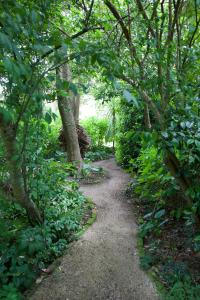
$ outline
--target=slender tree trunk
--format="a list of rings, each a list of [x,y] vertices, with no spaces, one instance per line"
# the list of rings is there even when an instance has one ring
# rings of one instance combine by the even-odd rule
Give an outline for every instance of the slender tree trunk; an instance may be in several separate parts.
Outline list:
[[[187,204],[190,206],[192,205],[192,200],[186,193],[189,188],[191,185],[190,181],[189,180],[183,173],[179,162],[175,154],[173,153],[169,150],[166,151],[166,156],[164,161],[167,167],[171,174],[176,180],[178,184],[184,193],[184,197]]]
[[[181,189],[184,195],[184,198],[187,204],[191,206],[192,204],[192,199],[188,196],[187,195],[187,191],[191,185],[191,182],[186,177],[183,173],[182,168],[178,159],[175,154],[168,149],[166,151],[166,156],[164,160],[164,162],[172,176],[175,178],[177,183]],[[163,130],[165,129],[165,121],[164,117],[160,111],[158,109],[146,92],[140,89],[140,93],[143,97],[145,104],[150,106],[154,114],[155,118],[160,126],[160,129]]]
[[[65,138],[68,157],[68,161],[71,162],[75,163],[78,168],[81,169],[82,165],[82,159],[79,145],[75,119],[74,114],[74,96],[70,91],[70,96],[68,97],[58,96],[58,106],[62,121],[63,130],[64,138]],[[64,65],[61,70],[59,74],[61,78],[62,79],[68,81],[72,80],[71,79],[69,67],[68,65]],[[77,111],[76,114],[77,116]]]
[[[115,142],[116,128],[116,115],[115,104],[113,104],[112,111],[112,119],[113,133],[113,152],[115,152]]]
[[[15,133],[12,124],[0,122],[0,132],[5,146],[6,156],[7,163],[13,192],[13,200],[21,205],[26,211],[29,219],[32,224],[38,223],[38,224],[42,223],[42,218],[39,210],[33,201],[30,200],[25,190],[22,172],[20,162],[20,158],[16,144]]]
[[[147,129],[151,129],[151,123],[149,111],[149,107],[148,104],[145,103],[144,106],[145,106],[144,109],[144,122],[145,126]]]

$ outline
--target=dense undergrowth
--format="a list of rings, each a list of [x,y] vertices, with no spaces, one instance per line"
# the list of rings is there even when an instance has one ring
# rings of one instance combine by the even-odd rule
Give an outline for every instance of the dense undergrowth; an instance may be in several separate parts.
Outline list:
[[[24,213],[20,208],[14,204],[8,208],[1,203],[1,214],[2,220],[0,237],[1,241],[1,246],[0,250],[1,256],[1,260],[0,264],[1,272],[0,276],[1,286],[0,299],[14,299],[14,290],[21,291],[30,287],[37,275],[44,269],[57,257],[61,255],[68,244],[73,240],[74,234],[82,228],[82,220],[89,207],[86,200],[78,190],[78,186],[76,182],[66,180],[66,173],[63,166],[58,163],[51,162],[48,166],[48,173],[41,173],[46,176],[42,184],[45,184],[45,190],[39,187],[38,193],[42,195],[39,206],[43,213],[45,221],[42,225],[38,225],[33,227],[28,224]],[[9,293],[6,297],[7,292],[12,286],[13,296]],[[31,184],[37,184],[34,180]]]
[[[157,285],[163,299],[183,299],[192,300],[199,299],[200,295],[200,272],[199,274],[200,262],[199,256],[200,248],[200,234],[199,226],[196,222],[196,215],[199,211],[199,205],[198,196],[199,190],[194,182],[193,190],[187,192],[196,193],[196,200],[192,206],[185,205],[183,193],[174,177],[170,174],[164,162],[164,156],[165,150],[156,137],[154,132],[145,132],[145,128],[142,124],[138,125],[137,121],[140,117],[140,115],[134,119],[130,117],[134,110],[129,110],[129,104],[122,103],[122,110],[120,110],[118,126],[119,126],[119,133],[117,139],[117,146],[116,155],[118,162],[124,166],[132,175],[133,179],[127,192],[133,197],[134,209],[139,226],[138,239],[138,249],[140,257],[140,264],[143,269],[149,272],[150,276],[154,279]],[[190,168],[188,172],[198,173],[198,159],[195,153],[199,151],[198,144],[191,146],[193,133],[185,123],[180,125],[181,133],[171,132],[176,138],[177,147],[176,150],[178,155],[183,162],[188,158],[186,150],[189,144],[190,150],[189,158],[190,164]],[[192,162],[197,159],[195,167]],[[198,129],[196,129],[196,138],[198,135]],[[130,118],[127,116],[128,109]]]
[[[1,272],[0,279],[2,284],[0,293],[1,299],[12,299],[9,293],[6,297],[6,292],[13,286],[12,290],[21,291],[30,287],[37,275],[51,263],[54,259],[62,254],[69,242],[73,240],[74,235],[81,227],[81,221],[87,208],[87,204],[86,200],[77,190],[77,186],[73,183],[63,181],[63,185],[68,185],[68,188],[63,187],[59,178],[59,186],[53,192],[51,191],[52,198],[47,198],[48,208],[44,209],[45,221],[41,226],[37,226],[31,227],[27,222],[19,208],[14,206],[9,210],[0,210],[4,221],[2,226],[3,230],[1,233]],[[55,180],[51,183],[55,185]]]
[[[70,242],[77,236],[77,233],[82,231],[84,224],[90,216],[92,212],[92,204],[79,191],[79,179],[87,178],[93,171],[96,174],[102,173],[102,170],[92,168],[89,161],[85,164],[80,175],[72,164],[66,162],[66,155],[59,142],[60,122],[58,118],[57,120],[49,125],[45,120],[32,122],[30,129],[35,133],[29,137],[29,145],[26,151],[27,168],[26,179],[30,197],[35,202],[42,213],[44,221],[41,225],[31,226],[27,218],[25,210],[16,203],[10,203],[2,198],[0,200],[0,213],[1,217],[0,224],[1,229],[0,234],[0,299],[21,299],[23,298],[21,293],[32,285],[38,275],[56,258],[62,255]],[[6,165],[1,165],[1,184],[4,188],[11,189],[6,172]],[[101,159],[102,155],[94,154],[96,158]],[[41,146],[38,150],[38,144]],[[33,155],[29,154],[31,150]]]

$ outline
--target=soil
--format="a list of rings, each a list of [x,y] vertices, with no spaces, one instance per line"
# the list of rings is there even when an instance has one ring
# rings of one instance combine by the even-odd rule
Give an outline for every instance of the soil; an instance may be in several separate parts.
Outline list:
[[[136,238],[137,228],[132,210],[132,206],[125,194],[126,187],[130,177],[120,169],[113,159],[97,162],[95,166],[103,167],[109,174],[109,179],[97,184],[85,185],[81,187],[82,192],[87,196],[93,199],[97,209],[97,220],[67,252],[63,258],[59,267],[50,275],[43,280],[34,293],[29,299],[34,300],[93,300],[97,299],[102,300],[155,300],[159,299],[152,283],[147,276],[139,267],[139,263],[136,250],[137,236]]]

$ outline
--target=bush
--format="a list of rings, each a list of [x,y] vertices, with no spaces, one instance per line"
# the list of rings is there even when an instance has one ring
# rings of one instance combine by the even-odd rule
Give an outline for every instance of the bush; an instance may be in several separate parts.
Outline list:
[[[131,159],[136,158],[139,154],[141,147],[141,140],[143,129],[142,119],[143,117],[142,112],[138,112],[135,107],[122,100],[118,109],[117,127],[116,144],[116,159],[123,167],[128,168],[130,167],[131,171],[136,169],[136,166],[130,163]]]
[[[81,120],[81,125],[84,127],[91,139],[91,149],[95,149],[96,150],[100,147],[104,145],[104,143],[108,141],[107,139],[107,135],[109,127],[109,124],[107,119],[103,118],[100,119],[95,117],[91,117],[82,121]]]
[[[78,184],[72,181],[67,181],[67,165],[53,160],[45,160],[37,169],[34,164],[31,171],[31,166],[29,166],[31,175],[28,180],[31,191],[30,195],[32,199],[38,206],[43,213],[45,221],[41,226],[32,227],[28,224],[24,210],[16,205],[9,206],[1,200],[1,210],[0,212],[2,220],[0,235],[0,276],[1,298],[7,292],[10,298],[4,299],[20,299],[15,291],[22,291],[30,286],[40,270],[48,265],[52,260],[61,255],[69,242],[73,239],[74,233],[81,229],[81,224],[84,213],[85,198],[78,190]]]
[[[173,178],[168,172],[164,166],[162,152],[160,152],[153,146],[149,146],[149,147],[142,149],[137,159],[130,161],[136,164],[138,168],[137,179],[137,184],[135,188],[135,192],[140,195],[140,197],[148,198],[148,200],[158,201],[163,202],[162,200],[166,198],[169,194],[173,194],[175,192],[176,188],[175,180]]]
[[[184,282],[179,281],[178,282],[174,284],[174,285],[170,290],[166,297],[165,296],[165,300],[196,300],[200,299],[200,285],[193,285],[188,281],[182,281]]]
[[[111,155],[113,150],[110,148],[106,147],[102,147],[98,149],[93,151],[88,151],[85,156],[85,159],[87,159],[91,161],[95,161],[108,159]]]
[[[46,127],[46,136],[45,134],[46,140],[46,145],[44,151],[44,153],[45,157],[49,158],[53,157],[57,158],[58,155],[59,157],[59,151],[60,153],[62,149],[61,144],[59,140],[60,132],[62,127],[62,123],[60,117],[57,117],[52,123],[47,126]],[[66,156],[65,159],[66,161]]]

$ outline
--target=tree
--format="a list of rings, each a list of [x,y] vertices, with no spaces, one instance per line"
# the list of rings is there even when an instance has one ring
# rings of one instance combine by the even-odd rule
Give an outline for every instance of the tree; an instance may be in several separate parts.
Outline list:
[[[27,142],[27,130],[32,119],[42,113],[42,101],[47,98],[49,91],[49,86],[50,82],[48,75],[54,68],[55,63],[53,59],[49,59],[47,64],[47,50],[56,44],[57,40],[53,35],[49,36],[48,24],[55,6],[55,2],[47,0],[41,2],[39,1],[11,1],[0,3],[1,20],[0,25],[1,29],[0,36],[0,55],[1,59],[0,72],[0,83],[3,90],[3,98],[0,104],[0,130],[1,138],[4,148],[4,156],[6,160],[6,164],[5,168],[9,175],[8,179],[11,185],[11,193],[5,193],[4,186],[4,182],[2,182],[0,194],[2,198],[19,203],[26,211],[31,223],[42,223],[42,216],[36,205],[29,196],[29,191],[26,185],[27,167],[24,157],[25,146]]]
[[[199,6],[196,1],[188,3],[181,1],[156,1],[146,7],[142,1],[138,0],[132,2],[126,1],[117,2],[105,0],[104,2],[109,12],[109,16],[114,24],[107,33],[117,49],[118,59],[113,47],[112,57],[118,65],[107,64],[107,68],[118,78],[124,81],[133,88],[145,104],[146,118],[148,127],[157,132],[158,136],[158,140],[162,141],[163,147],[165,154],[165,162],[172,175],[176,178],[177,182],[185,194],[186,203],[192,204],[191,196],[188,195],[188,191],[192,186],[192,178],[185,173],[188,166],[184,166],[180,161],[177,155],[177,146],[165,138],[165,133],[175,114],[176,114],[180,121],[184,117],[174,108],[178,105],[185,106],[191,102],[189,98],[191,94],[197,94],[197,82],[195,78],[191,79],[191,72],[195,75],[194,61],[199,41]],[[156,121],[153,126],[150,122],[148,111],[151,111]],[[112,45],[107,39],[110,49]],[[189,13],[185,12],[189,9]]]
[[[75,163],[79,169],[81,168],[82,164],[82,158],[80,153],[80,149],[79,145],[77,132],[76,127],[79,117],[79,98],[74,95],[72,91],[69,91],[69,96],[66,96],[58,95],[58,106],[62,121],[63,129],[63,134],[65,139],[67,150],[68,157],[68,161]],[[70,72],[69,65],[63,65],[60,72],[60,77],[68,83],[71,81],[71,76]]]
[[[90,27],[90,21],[94,4],[94,0],[92,0],[87,4],[77,1],[77,3],[73,3],[75,9],[71,9],[70,13],[67,18],[60,19],[59,15],[54,27],[59,31],[59,32],[68,47],[63,47],[62,43],[58,44],[55,48],[48,51],[44,54],[45,57],[50,55],[55,52],[55,60],[59,54],[64,56],[64,61],[60,65],[58,62],[57,75],[57,87],[61,90],[57,93],[58,105],[63,127],[63,134],[65,139],[68,157],[68,160],[75,163],[79,169],[82,167],[82,161],[76,128],[79,122],[79,113],[80,97],[77,92],[76,85],[71,82],[72,80],[70,70],[69,61],[74,60],[80,60],[80,57],[86,55],[88,56],[91,52],[91,50],[88,51],[86,42],[81,39],[83,35],[84,35],[91,31],[101,29],[101,27],[96,27],[92,23]],[[67,12],[68,8],[66,9],[65,3],[61,2],[61,8],[63,12]],[[81,14],[79,18],[76,18],[76,14]],[[74,29],[77,29],[78,27],[79,31],[74,33]],[[84,64],[80,67],[84,68]],[[83,20],[80,22],[80,18]]]

